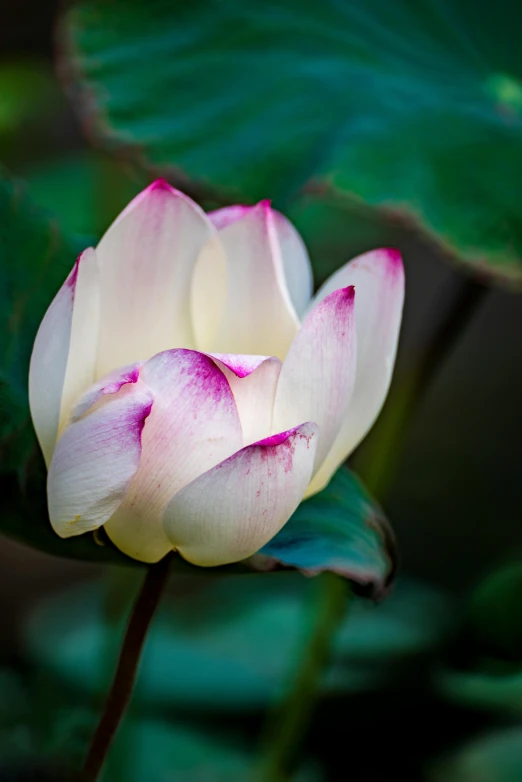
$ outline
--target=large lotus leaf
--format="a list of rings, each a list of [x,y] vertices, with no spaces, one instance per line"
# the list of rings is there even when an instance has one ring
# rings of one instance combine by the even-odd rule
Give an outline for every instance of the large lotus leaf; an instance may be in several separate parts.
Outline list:
[[[168,707],[186,710],[200,709],[236,711],[263,708],[280,695],[299,658],[315,620],[314,581],[288,572],[213,579],[174,579],[154,622],[143,655],[134,703],[146,709]],[[323,680],[323,693],[361,693],[411,676],[412,663],[436,651],[452,631],[453,623],[448,597],[420,583],[406,580],[398,583],[387,601],[376,605],[354,597],[338,633],[332,662]],[[108,606],[107,593],[100,584],[89,584],[45,600],[34,612],[25,629],[25,650],[34,665],[76,689],[99,694],[105,691],[116,660],[123,623],[107,624]]]
[[[522,65],[519,42],[522,7],[510,0],[488,3],[471,0],[393,0],[310,0],[267,3],[262,0],[184,3],[167,0],[81,0],[65,17],[62,42],[67,50],[69,79],[90,131],[156,169],[180,168],[190,177],[232,197],[251,199],[271,197],[280,205],[311,185],[343,200],[355,198],[393,214],[400,212],[474,267],[520,284],[522,239]]]

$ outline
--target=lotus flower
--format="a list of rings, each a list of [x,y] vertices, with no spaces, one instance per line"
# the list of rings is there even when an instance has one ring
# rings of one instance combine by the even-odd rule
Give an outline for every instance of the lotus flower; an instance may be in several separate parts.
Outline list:
[[[304,497],[319,492],[372,426],[387,394],[395,358],[404,294],[404,272],[398,251],[386,249],[363,254],[337,271],[312,298],[312,275],[308,254],[296,229],[266,201],[252,207],[232,206],[206,215],[195,203],[160,179],[135,198],[110,227],[96,248],[84,251],[48,309],[37,334],[31,360],[29,384],[31,415],[48,468],[48,508],[53,529],[64,538],[103,528],[114,544],[128,556],[152,564],[174,549],[190,562],[204,567],[237,562],[255,553],[280,531]]]

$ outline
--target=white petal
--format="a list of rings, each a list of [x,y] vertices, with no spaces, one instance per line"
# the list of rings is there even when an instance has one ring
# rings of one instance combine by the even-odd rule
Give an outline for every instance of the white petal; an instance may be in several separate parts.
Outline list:
[[[113,542],[127,555],[143,561],[152,562],[160,559],[173,547],[162,530],[161,518],[167,501],[186,484],[236,451],[242,444],[241,425],[231,389],[223,373],[208,356],[193,351],[180,349],[167,351],[154,357],[144,364],[140,372],[140,383],[144,382],[154,395],[154,404],[143,433],[143,451],[139,468],[123,504],[104,527]]]
[[[313,290],[313,273],[307,249],[299,233],[290,221],[279,212],[273,211],[275,226],[281,250],[287,287],[296,312],[301,318],[309,304]]]
[[[226,253],[226,273],[217,255],[206,248],[198,260],[192,295],[192,315],[199,348],[209,352],[269,355],[284,357],[298,329],[298,319],[290,298],[285,278],[282,256],[273,213],[268,203],[263,202],[254,207],[246,209],[243,215],[220,230],[219,238]]]
[[[89,248],[78,259],[70,274],[48,309],[40,326],[35,341],[31,358],[29,374],[29,397],[31,413],[37,436],[47,465],[50,463],[58,435],[66,421],[75,397],[80,394],[93,382],[94,376],[99,324],[99,297],[98,274],[95,252]]]
[[[315,470],[319,468],[330,449],[345,415],[352,391],[355,377],[356,347],[354,313],[354,288],[345,288],[334,292],[312,310],[304,322],[290,349],[281,369],[274,406],[273,430],[278,431],[292,427],[302,420],[312,420],[319,426],[319,441],[317,449]]]
[[[243,431],[243,445],[248,445],[269,436],[271,432],[274,399],[279,375],[281,368],[281,362],[275,357],[233,355],[222,354],[210,354],[225,375],[233,392]]]
[[[179,492],[168,504],[164,514],[164,529],[172,544],[188,561],[201,566],[211,566],[237,562],[255,553],[282,528],[299,504],[310,479],[315,456],[316,426],[308,423],[245,448],[202,475]]]
[[[97,379],[120,366],[147,359],[161,351],[175,347],[192,347],[194,343],[190,311],[190,288],[195,261],[203,247],[217,233],[202,210],[187,197],[159,179],[135,199],[118,218],[101,240],[97,249],[100,268],[102,297],[100,350],[98,356]]]
[[[313,275],[310,261],[306,247],[298,231],[286,217],[275,210],[271,211],[282,258],[286,283],[294,307],[299,317],[303,314],[311,299],[313,287]],[[219,231],[248,214],[252,207],[240,205],[234,205],[211,212],[207,215]]]
[[[382,407],[390,385],[398,343],[404,297],[404,271],[400,254],[395,250],[384,249],[368,253],[356,258],[335,273],[318,292],[314,304],[322,299],[339,286],[354,285],[356,290],[355,316],[358,346],[356,380],[348,411],[337,437],[327,458],[312,482],[309,493],[315,493],[326,485],[335,471],[361,441],[372,426]]]
[[[142,430],[152,405],[152,396],[147,389],[129,386],[98,409],[66,427],[58,442],[49,468],[47,489],[50,520],[56,532],[62,537],[77,535],[97,528],[104,524],[121,503],[130,485],[140,460]]]

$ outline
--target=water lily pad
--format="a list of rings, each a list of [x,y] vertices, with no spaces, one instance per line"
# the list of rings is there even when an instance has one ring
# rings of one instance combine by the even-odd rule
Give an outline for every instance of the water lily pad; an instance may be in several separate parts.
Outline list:
[[[82,0],[65,17],[63,38],[68,55],[69,76],[90,132],[110,145],[122,147],[151,168],[182,169],[187,175],[232,198],[253,199],[273,197],[280,206],[311,185],[342,201],[355,199],[420,226],[444,248],[471,264],[474,269],[520,286],[522,277],[522,66],[519,53],[520,6],[508,0],[478,6],[469,0],[441,0],[436,4],[398,0],[353,0],[349,3],[285,0],[275,5],[256,0],[246,5],[239,0],[206,5],[134,0]]]

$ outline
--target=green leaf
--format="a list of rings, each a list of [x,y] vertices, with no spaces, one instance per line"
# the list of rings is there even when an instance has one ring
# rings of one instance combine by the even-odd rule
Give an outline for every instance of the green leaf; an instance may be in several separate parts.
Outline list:
[[[306,573],[313,574],[325,571],[336,572],[358,583],[374,589],[377,594],[384,590],[394,575],[396,554],[393,534],[384,516],[354,474],[344,468],[340,468],[323,491],[302,503],[281,531],[266,545],[262,548],[256,558],[271,564],[280,564],[297,568]]]
[[[145,647],[133,703],[138,710],[151,711],[204,709],[221,713],[261,709],[281,696],[315,620],[312,608],[315,583],[294,573],[283,572],[210,579],[174,579],[160,606]],[[394,683],[400,689],[404,680],[411,680],[413,665],[427,662],[453,631],[451,604],[446,595],[417,581],[399,581],[388,599],[379,605],[355,598],[337,634],[334,654],[322,684],[322,694],[363,693]],[[24,630],[25,653],[37,668],[78,691],[100,695],[105,692],[117,659],[125,615],[116,623],[108,622],[108,594],[101,584],[85,584],[47,599],[35,609]],[[133,589],[127,585],[127,600],[131,602]]]
[[[518,782],[522,777],[522,727],[516,726],[485,735],[481,735],[448,758],[436,765],[428,775],[428,782]]]
[[[69,53],[69,75],[90,128],[111,145],[120,145],[153,168],[180,168],[191,177],[226,193],[229,198],[256,199],[272,196],[280,206],[311,184],[343,202],[356,199],[421,226],[447,251],[470,263],[475,269],[520,286],[522,279],[522,66],[519,53],[520,6],[507,0],[478,6],[470,0],[419,1],[353,0],[349,3],[314,0],[268,4],[261,0],[179,4],[161,0],[82,0],[65,17],[64,37]]]

